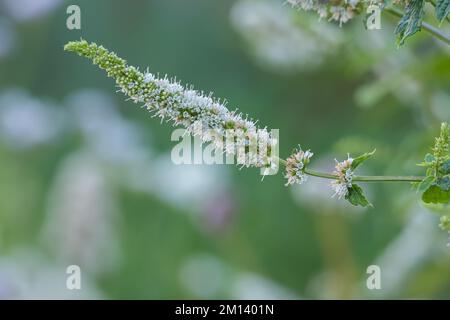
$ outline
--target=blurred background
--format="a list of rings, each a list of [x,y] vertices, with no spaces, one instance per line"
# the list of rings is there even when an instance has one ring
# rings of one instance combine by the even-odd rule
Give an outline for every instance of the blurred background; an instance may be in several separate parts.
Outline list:
[[[376,155],[361,171],[366,174],[423,174],[417,164],[429,148],[442,120],[450,121],[450,50],[422,31],[397,50],[393,33],[397,20],[382,15],[382,30],[365,31],[362,16],[341,27],[318,19],[316,15],[296,11],[279,0],[240,0],[236,1],[184,0],[124,1],[0,0],[0,298],[115,299],[221,299],[450,298],[450,252],[448,234],[438,228],[440,208],[426,208],[408,184],[368,184],[364,186],[375,208],[359,209],[333,198],[327,181],[310,178],[306,185],[286,188],[282,173],[262,179],[258,170],[225,166],[173,165],[170,159],[172,126],[164,125],[117,93],[112,80],[90,62],[61,50],[67,41],[82,38],[104,45],[140,68],[171,76],[229,101],[230,108],[237,107],[269,128],[280,129],[280,155],[285,158],[297,144],[315,151],[313,167],[331,171],[335,158],[341,159],[378,148]],[[67,265],[79,265],[82,273],[82,290],[66,289]],[[81,7],[81,30],[66,29],[66,9],[71,3]],[[366,288],[367,267],[373,263],[381,267],[381,291]]]

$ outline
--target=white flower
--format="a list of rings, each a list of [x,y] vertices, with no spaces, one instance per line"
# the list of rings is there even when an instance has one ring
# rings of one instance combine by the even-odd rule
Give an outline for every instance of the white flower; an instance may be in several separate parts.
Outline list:
[[[339,162],[335,159],[336,162],[335,171],[332,172],[337,176],[337,179],[331,182],[331,186],[334,191],[333,197],[337,196],[339,200],[340,199],[348,195],[348,189],[352,187],[353,171],[351,167],[353,160],[348,154],[348,159],[341,162]]]
[[[354,8],[357,6],[360,1],[361,0],[346,0],[347,3]]]
[[[327,7],[323,5],[319,5],[317,8],[317,12],[319,16],[319,20],[320,20],[327,17],[328,15],[328,11]]]
[[[300,146],[298,149],[294,150],[294,152],[286,161],[286,173],[285,177],[287,180],[286,186],[295,184],[296,183],[301,184],[307,181],[307,176],[304,172],[306,166],[310,161],[310,159],[313,155],[313,153],[309,151],[311,150],[303,151]]]
[[[338,21],[340,26],[353,18],[355,14],[362,5],[362,1],[358,0],[343,0],[329,1],[325,2],[317,0],[288,0],[287,3],[291,4],[292,7],[300,9],[307,11],[312,10],[316,11],[319,15],[320,19],[327,18],[331,21]]]
[[[287,0],[287,4],[288,2],[292,7],[299,8],[300,8],[306,11],[309,10],[313,9],[316,5],[315,0]]]
[[[143,78],[144,83],[148,83],[154,80],[154,78],[153,74],[152,74],[148,72],[144,75],[144,80]]]

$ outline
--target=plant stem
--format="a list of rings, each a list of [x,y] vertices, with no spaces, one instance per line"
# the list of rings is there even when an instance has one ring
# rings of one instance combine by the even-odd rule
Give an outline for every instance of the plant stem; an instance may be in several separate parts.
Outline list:
[[[353,177],[352,181],[371,182],[381,182],[379,181],[386,182],[418,182],[422,181],[425,177],[421,176],[357,176],[357,175]]]
[[[419,176],[361,176],[356,175],[352,177],[352,181],[369,182],[418,182],[422,181],[425,177]],[[311,176],[328,179],[332,179],[336,180],[338,177],[331,173],[324,172],[308,169],[304,169],[304,173]],[[284,159],[278,158],[279,162],[284,165],[286,165],[286,161]]]
[[[450,36],[447,35],[437,28],[425,22],[422,22],[422,26],[424,30],[425,30],[435,37],[448,45],[450,45]],[[383,9],[383,11],[397,17],[403,17],[403,13],[399,10],[395,8],[391,7],[387,7]]]
[[[425,177],[415,176],[360,176],[356,175],[352,177],[352,181],[371,182],[417,182],[422,181]],[[305,169],[305,173],[312,176],[329,179],[337,179],[337,176],[333,174],[316,171],[315,170]]]

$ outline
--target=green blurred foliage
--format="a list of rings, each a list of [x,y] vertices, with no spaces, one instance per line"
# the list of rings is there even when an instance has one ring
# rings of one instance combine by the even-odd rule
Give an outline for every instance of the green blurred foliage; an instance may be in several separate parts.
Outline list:
[[[80,6],[82,14],[82,30],[69,31],[65,26],[67,1],[59,4],[55,10],[45,17],[16,24],[17,44],[12,54],[0,60],[0,87],[2,91],[16,87],[23,88],[35,98],[52,101],[60,108],[66,108],[65,97],[78,90],[88,88],[113,94],[113,82],[84,60],[62,52],[63,43],[80,37],[101,44],[125,57],[131,64],[173,76],[206,92],[211,91],[268,127],[280,129],[280,154],[286,157],[297,143],[316,152],[313,160],[328,159],[329,169],[333,158],[343,159],[347,152],[355,155],[377,148],[377,154],[361,168],[370,174],[423,174],[416,165],[428,151],[439,121],[448,120],[450,65],[447,50],[421,34],[398,50],[390,38],[380,50],[371,49],[371,38],[367,36],[367,49],[351,35],[378,32],[364,30],[358,19],[337,30],[345,43],[316,69],[285,74],[265,69],[255,62],[246,43],[230,25],[230,11],[235,1],[183,0],[134,1],[126,4],[119,0],[84,1],[69,2]],[[202,215],[191,214],[199,209],[173,205],[157,196],[127,188],[112,179],[108,183],[116,185],[114,197],[120,212],[120,222],[114,235],[119,241],[120,262],[112,271],[93,273],[88,276],[106,298],[136,299],[221,298],[239,297],[231,284],[239,282],[239,275],[251,273],[269,280],[298,298],[448,298],[450,294],[450,251],[446,247],[446,234],[438,229],[439,217],[431,215],[408,184],[388,184],[366,185],[373,208],[356,211],[316,192],[305,201],[302,188],[287,189],[281,173],[261,180],[258,170],[239,170],[231,166],[225,169],[231,180],[228,192],[234,208],[229,222],[219,230],[204,228]],[[9,147],[3,138],[0,148],[0,256],[8,257],[21,247],[42,253],[48,263],[58,260],[41,239],[48,209],[48,194],[62,162],[83,144],[82,137],[72,134],[63,137],[54,145],[22,150]],[[227,270],[218,290],[203,296],[190,290],[182,278],[186,262],[200,255],[214,256]],[[149,140],[156,154],[169,152],[174,143],[170,141],[171,126],[161,124],[118,94],[114,94],[120,115],[141,128],[144,139]],[[386,250],[392,253],[386,267],[403,281],[390,291],[372,292],[365,287],[366,268],[386,255]],[[406,243],[399,240],[417,215],[431,222],[431,232],[408,243],[414,247],[396,248]],[[406,99],[400,87],[416,79],[418,99],[412,103]],[[431,249],[414,261],[415,246]],[[387,18],[383,27],[392,32],[396,25]],[[396,67],[384,73],[378,72],[392,61]]]

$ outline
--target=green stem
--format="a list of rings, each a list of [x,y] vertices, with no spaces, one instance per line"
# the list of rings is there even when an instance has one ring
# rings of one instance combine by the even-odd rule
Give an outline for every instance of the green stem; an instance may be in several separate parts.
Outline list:
[[[422,22],[422,26],[424,30],[425,30],[435,37],[448,45],[450,45],[450,37],[437,28],[425,22]],[[391,7],[387,7],[383,9],[383,11],[397,17],[403,17],[403,13],[399,10],[395,8]]]
[[[356,175],[352,177],[352,181],[371,182],[418,182],[422,181],[425,177],[415,176],[360,176]],[[337,176],[333,174],[318,171],[307,169],[305,169],[305,173],[312,176],[329,179],[337,179]]]
[[[418,182],[422,181],[425,177],[421,176],[354,176],[352,180],[352,181],[371,182],[381,182],[379,181],[386,182]]]
[[[425,177],[419,176],[368,176],[356,175],[352,177],[352,181],[371,182],[418,182],[422,181]],[[323,172],[309,169],[305,169],[304,172],[305,174],[316,177],[335,180],[339,177],[331,173]],[[278,158],[279,162],[284,165],[286,165],[286,161],[284,159]]]

